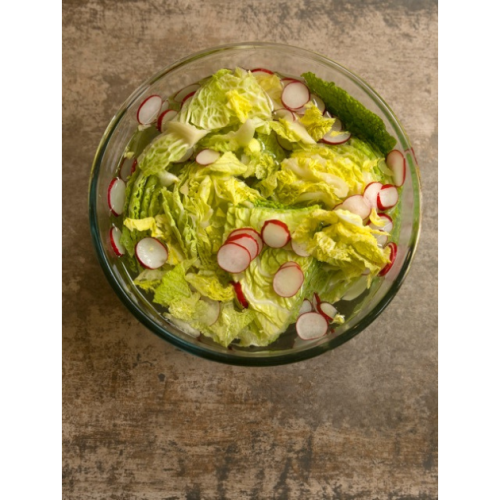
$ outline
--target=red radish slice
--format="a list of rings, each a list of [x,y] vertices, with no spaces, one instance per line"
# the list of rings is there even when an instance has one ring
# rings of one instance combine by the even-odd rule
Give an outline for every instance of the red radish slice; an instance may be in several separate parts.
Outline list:
[[[316,106],[322,114],[325,112],[326,108],[324,101],[318,96],[314,94],[311,94],[311,100]]]
[[[377,201],[377,205],[379,210],[385,210],[389,209],[393,207],[397,204],[399,197],[397,189],[395,186],[387,184],[383,186],[380,190],[378,194]]]
[[[259,253],[259,246],[256,240],[251,236],[247,234],[241,234],[230,237],[225,243],[234,242],[242,246],[247,249],[250,254],[252,261]]]
[[[203,297],[200,299],[208,305],[208,309],[205,313],[203,318],[203,322],[210,326],[216,323],[218,319],[220,314],[221,308],[220,302],[211,299],[207,297]]]
[[[298,109],[304,106],[310,99],[310,94],[309,90],[306,85],[299,81],[295,81],[290,83],[284,88],[282,93],[281,100],[284,106],[291,110]]]
[[[304,275],[299,265],[285,265],[278,270],[274,276],[273,281],[273,288],[277,295],[281,297],[291,297],[297,294],[303,283],[304,279]]]
[[[335,121],[333,125],[330,130],[330,132],[339,132],[343,130],[343,125],[341,121],[337,116],[331,115],[331,118],[335,118]]]
[[[197,154],[196,158],[196,162],[201,165],[204,166],[210,165],[220,158],[220,153],[211,149],[204,149]]]
[[[134,173],[137,165],[137,159],[133,158],[124,158],[120,167],[119,175],[122,180],[125,181]]]
[[[383,187],[382,183],[378,182],[372,182],[366,186],[363,195],[365,199],[369,203],[371,207],[377,209],[377,199],[379,191]]]
[[[391,232],[393,228],[393,221],[391,217],[389,215],[385,214],[379,214],[379,217],[382,218],[386,219],[386,223],[385,224],[381,229],[383,231],[387,232]]]
[[[310,254],[306,251],[305,246],[304,244],[299,243],[295,242],[292,238],[291,244],[293,251],[298,255],[304,257],[308,257]]]
[[[284,222],[277,220],[269,220],[264,223],[261,233],[263,241],[267,245],[272,248],[282,248],[289,242],[291,238],[290,233],[287,226]]]
[[[300,268],[300,266],[297,262],[293,261],[289,261],[285,263],[278,269],[288,268],[287,267],[295,266]]]
[[[279,109],[274,111],[274,115],[279,118],[282,118],[288,121],[295,121],[296,117],[295,113],[285,108],[281,108]]]
[[[187,101],[192,97],[193,97],[196,92],[197,91],[195,91],[185,96],[181,103],[181,108],[186,102]]]
[[[149,124],[155,121],[161,109],[163,103],[163,99],[158,95],[151,95],[142,102],[138,109],[137,114],[137,120],[140,124],[145,125]]]
[[[162,133],[166,131],[166,123],[167,123],[177,116],[178,112],[174,110],[170,109],[166,109],[168,110],[163,111],[158,118],[157,125],[158,130]]]
[[[373,229],[390,233],[393,228],[393,222],[391,217],[385,214],[380,214],[379,217],[387,220],[384,226],[380,227],[377,226],[372,223],[368,226]],[[383,248],[387,245],[388,239],[390,238],[386,235],[373,234],[377,240],[379,246]]]
[[[160,113],[162,113],[167,110],[169,109],[169,101],[168,99],[164,99],[160,110]]]
[[[297,333],[302,340],[311,340],[319,338],[327,334],[328,328],[328,323],[324,316],[315,312],[310,312],[302,314],[297,320],[296,327]]]
[[[335,126],[335,122],[332,128],[332,129],[324,135],[321,141],[328,144],[337,145],[342,144],[348,141],[351,137],[351,133],[347,131],[339,133],[333,129]]]
[[[340,209],[347,210],[352,213],[359,216],[363,219],[369,217],[371,210],[371,206],[367,200],[361,195],[354,195],[345,199],[341,204],[336,206],[334,210]]]
[[[178,92],[177,93],[174,97],[174,101],[181,103],[184,101],[187,96],[191,95],[197,91],[200,87],[200,85],[198,84],[192,84],[185,87]]]
[[[251,70],[249,70],[253,73],[259,74],[260,73],[268,75],[272,75],[275,74],[271,71],[267,69],[263,68],[256,68]]]
[[[177,164],[182,163],[190,159],[190,158],[193,153],[193,148],[189,148],[182,157],[179,160],[172,162]]]
[[[120,244],[121,234],[122,236],[121,230],[116,227],[112,227],[110,230],[110,238],[111,246],[118,257],[125,255],[125,249],[121,243]]]
[[[379,276],[385,276],[391,269],[395,261],[396,260],[398,247],[395,243],[391,242],[388,246],[390,249],[390,262],[380,271]]]
[[[152,237],[146,237],[138,242],[135,247],[135,255],[142,266],[149,269],[156,269],[164,265],[168,258],[168,250],[166,246],[157,239]]]
[[[125,197],[126,183],[122,179],[118,178],[114,178],[111,182],[108,188],[108,192],[107,197],[108,201],[108,205],[112,213],[116,216],[120,216],[123,212],[125,201]]]
[[[298,82],[299,80],[292,78],[287,77],[282,79],[281,80],[281,84],[282,82],[283,86],[287,86],[289,84],[294,82]]]
[[[254,238],[257,243],[259,248],[258,252],[260,253],[262,251],[263,247],[263,242],[260,233],[258,233],[255,229],[246,227],[248,228],[241,228],[234,230],[229,234],[228,239],[234,236],[242,234],[247,234],[253,238]]]
[[[299,310],[299,316],[305,313],[311,312],[313,311],[313,307],[311,303],[308,299],[304,299],[304,300]]]
[[[319,310],[318,312],[324,316],[327,320],[327,321],[331,322],[334,318],[338,311],[337,310],[333,305],[327,302],[322,302],[319,306]]]
[[[217,254],[217,258],[218,264],[224,271],[235,274],[242,272],[247,269],[251,261],[251,254],[246,248],[239,244],[234,242],[228,242],[221,246]]]
[[[376,239],[379,247],[383,248],[387,245],[388,239],[389,239],[387,235],[383,235],[375,234],[373,235]],[[380,228],[378,228],[372,225],[370,225],[371,228],[380,230]]]
[[[291,142],[286,139],[281,137],[282,136],[277,135],[277,141],[282,148],[289,151],[293,150],[293,146]]]
[[[316,293],[315,292],[313,296],[313,300],[312,302],[313,306],[316,311],[319,311],[319,307],[321,303],[321,301],[319,295]]]
[[[237,282],[231,282],[235,292],[236,298],[243,308],[248,308],[249,305],[247,300],[242,290],[242,288],[241,283]]]
[[[393,150],[389,152],[386,158],[386,163],[388,167],[392,170],[393,174],[394,185],[398,187],[402,186],[404,184],[406,175],[406,160],[403,154],[398,150]]]

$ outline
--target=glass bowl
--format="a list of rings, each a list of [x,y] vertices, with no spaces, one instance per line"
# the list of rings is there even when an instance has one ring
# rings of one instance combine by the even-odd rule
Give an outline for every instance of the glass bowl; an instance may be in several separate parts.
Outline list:
[[[236,365],[259,366],[277,365],[308,359],[340,346],[368,327],[387,306],[400,288],[409,270],[416,248],[420,231],[421,209],[421,193],[418,167],[409,139],[391,109],[367,83],[337,63],[316,53],[288,45],[254,42],[228,45],[208,49],[185,58],[162,70],[140,86],[119,109],[109,124],[99,144],[92,167],[89,190],[89,212],[92,237],[99,261],[112,287],[131,313],[155,334],[179,348],[207,359]],[[385,278],[377,278],[369,289],[352,302],[342,301],[335,303],[339,311],[346,315],[346,322],[332,333],[313,341],[297,341],[294,324],[271,346],[242,348],[235,346],[223,347],[202,336],[199,340],[184,333],[161,315],[165,310],[148,299],[147,294],[136,287],[121,259],[116,256],[109,241],[110,227],[118,221],[110,212],[107,202],[107,188],[116,172],[124,150],[137,126],[136,113],[141,102],[150,94],[168,95],[223,68],[233,68],[237,66],[248,68],[269,68],[282,74],[299,76],[309,70],[325,80],[333,81],[383,119],[389,133],[397,139],[396,148],[406,153],[407,173],[400,200],[400,221],[397,259]]]

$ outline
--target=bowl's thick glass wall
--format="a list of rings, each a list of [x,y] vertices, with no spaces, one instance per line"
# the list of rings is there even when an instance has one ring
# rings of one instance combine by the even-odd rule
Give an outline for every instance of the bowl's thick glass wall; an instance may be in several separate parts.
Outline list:
[[[312,357],[340,345],[354,336],[371,323],[393,298],[407,273],[417,244],[420,226],[420,190],[419,173],[409,140],[389,107],[365,82],[338,64],[319,55],[299,48],[276,44],[250,43],[213,48],[187,58],[162,71],[140,87],[124,104],[109,124],[97,151],[92,170],[89,197],[90,219],[93,240],[101,264],[109,281],[124,303],[138,319],[154,332],[175,345],[192,353],[206,358],[228,363],[247,365],[271,365],[292,362]],[[109,242],[109,229],[116,221],[109,211],[107,204],[107,188],[115,173],[123,151],[137,126],[136,116],[137,108],[145,97],[155,93],[165,96],[224,67],[231,68],[236,66],[247,68],[265,67],[294,77],[309,70],[324,79],[334,81],[384,120],[388,130],[398,141],[396,148],[406,152],[408,170],[401,201],[401,227],[397,242],[399,250],[396,262],[390,272],[350,307],[352,312],[348,321],[331,336],[307,343],[293,343],[293,330],[274,346],[264,349],[227,349],[205,340],[201,342],[185,334],[161,316],[161,309],[151,303],[140,290],[135,287],[122,261],[115,256]]]

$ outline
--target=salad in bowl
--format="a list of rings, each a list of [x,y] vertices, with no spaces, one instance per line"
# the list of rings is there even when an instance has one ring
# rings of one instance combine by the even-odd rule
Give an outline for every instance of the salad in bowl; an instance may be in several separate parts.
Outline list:
[[[120,138],[124,147],[115,153],[106,195],[108,213],[107,244],[109,257],[127,278],[127,290],[154,311],[155,321],[167,330],[174,329],[192,345],[205,345],[215,352],[242,353],[245,357],[289,350],[308,351],[308,345],[324,346],[341,334],[359,311],[356,307],[396,272],[402,224],[403,192],[413,152],[402,149],[382,118],[330,78],[321,78],[310,70],[296,74],[271,66],[248,67],[237,64],[231,67],[224,65],[181,87],[142,95],[134,110],[135,125],[130,126],[129,137]]]

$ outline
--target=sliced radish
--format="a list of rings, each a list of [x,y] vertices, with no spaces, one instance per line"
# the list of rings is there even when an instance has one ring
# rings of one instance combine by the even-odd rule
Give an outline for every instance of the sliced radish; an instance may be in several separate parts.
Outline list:
[[[311,340],[319,338],[327,334],[328,328],[328,323],[324,316],[315,312],[308,312],[299,316],[296,323],[296,331],[300,338],[304,340]]]
[[[262,237],[265,244],[272,248],[282,248],[289,242],[291,238],[290,233],[287,226],[284,222],[277,220],[269,220],[264,223],[261,233]]]
[[[375,234],[373,235],[376,239],[379,247],[383,248],[387,245],[389,237],[386,235]],[[374,226],[370,225],[373,229],[379,229]]]
[[[274,115],[278,117],[278,118],[282,118],[288,121],[294,121],[296,120],[296,116],[294,112],[289,110],[290,109],[282,108],[278,108],[280,109],[274,111]]]
[[[377,198],[377,205],[379,210],[385,210],[389,209],[393,207],[397,204],[399,197],[397,189],[395,186],[387,184],[382,187],[379,192]]]
[[[368,283],[368,275],[363,275],[349,288],[342,298],[342,300],[348,301],[353,300],[357,298],[366,290]]]
[[[205,314],[203,318],[203,322],[209,326],[210,326],[216,323],[218,319],[220,314],[221,308],[220,302],[211,299],[207,297],[200,298],[208,305],[208,309]]]
[[[406,175],[406,160],[403,154],[398,150],[393,150],[389,152],[386,158],[386,163],[388,167],[392,170],[393,174],[394,185],[398,187],[402,186],[404,183]]]
[[[259,246],[257,242],[254,237],[247,234],[241,234],[230,237],[225,243],[234,242],[242,246],[247,249],[250,254],[252,261],[259,253]]]
[[[266,76],[275,74],[273,72],[267,69],[263,68],[256,68],[251,70],[250,70],[254,75],[258,75],[260,74]]]
[[[396,260],[398,247],[395,243],[391,242],[388,246],[390,249],[390,262],[380,271],[379,276],[384,276],[389,272],[393,265],[395,261]]]
[[[218,264],[224,271],[235,274],[242,272],[247,269],[251,261],[251,254],[246,248],[241,245],[234,242],[228,242],[221,246],[217,254],[217,258]]]
[[[280,268],[281,269],[292,266],[295,266],[300,268],[300,266],[297,262],[293,261],[287,261],[287,262],[283,264]]]
[[[164,265],[168,258],[168,250],[166,246],[156,238],[150,237],[146,237],[138,242],[135,247],[135,255],[142,266],[149,269],[156,269]]]
[[[182,163],[190,159],[190,158],[193,153],[193,148],[189,148],[182,157],[179,160],[172,162],[177,164]]]
[[[163,100],[162,105],[160,111],[160,113],[162,113],[167,110],[169,109],[169,102],[168,98]]]
[[[137,114],[137,120],[140,124],[145,125],[149,124],[155,121],[161,109],[163,103],[163,99],[158,95],[151,95],[142,102],[138,109]]]
[[[258,252],[260,253],[262,251],[263,247],[263,242],[260,233],[254,229],[249,227],[245,227],[247,228],[241,228],[234,230],[229,234],[228,239],[234,236],[242,234],[247,234],[254,238],[257,243],[259,248]]]
[[[387,232],[391,232],[393,228],[393,221],[391,217],[387,214],[379,214],[379,217],[382,218],[386,219],[387,221],[383,227],[382,226],[381,230]]]
[[[135,171],[137,164],[137,159],[133,158],[124,158],[124,159],[121,164],[119,173],[120,177],[123,181],[127,181],[127,180]]]
[[[308,299],[304,299],[304,300],[299,310],[299,316],[305,313],[311,312],[313,311],[313,307],[311,303]]]
[[[282,148],[289,151],[293,150],[293,146],[291,142],[285,138],[281,137],[282,136],[277,135],[277,141]]]
[[[331,118],[335,118],[335,121],[330,130],[330,132],[339,132],[343,130],[343,125],[341,121],[337,116],[331,115],[330,116]]]
[[[125,249],[121,243],[120,242],[121,236],[122,234],[119,228],[113,226],[110,230],[110,239],[111,245],[113,249],[117,256],[123,256],[125,253]]]
[[[166,131],[166,123],[167,123],[177,116],[178,112],[174,110],[170,109],[167,109],[160,114],[157,121],[157,126],[158,130],[162,133]]]
[[[200,87],[200,84],[192,84],[185,87],[176,93],[173,100],[179,103],[185,102],[184,101],[187,96],[193,95]]]
[[[282,93],[281,100],[284,106],[289,109],[293,110],[298,109],[304,106],[310,99],[310,93],[308,88],[303,83],[298,81],[294,81],[286,85]]]
[[[305,244],[301,243],[298,243],[292,239],[291,241],[291,245],[294,252],[298,255],[303,257],[307,257],[310,255],[305,248]]]
[[[327,302],[321,302],[318,309],[319,309],[318,312],[324,316],[327,320],[329,322],[333,321],[334,318],[338,311],[337,310],[333,305]]]
[[[220,158],[220,153],[211,149],[204,149],[197,154],[196,158],[196,162],[201,165],[204,166],[210,165]]]
[[[240,303],[243,308],[248,308],[249,305],[247,300],[243,292],[242,288],[241,283],[237,282],[231,282],[235,292],[235,294],[239,303]]]
[[[319,295],[316,293],[314,293],[312,303],[315,311],[319,311],[319,307],[321,303],[321,301]]]
[[[336,206],[334,210],[340,209],[347,210],[352,213],[359,216],[363,219],[369,217],[371,210],[371,206],[367,200],[361,195],[354,195],[345,199],[341,204]]]
[[[318,96],[314,94],[311,94],[311,100],[316,106],[322,114],[325,112],[326,108],[324,101]]]
[[[284,265],[275,273],[273,280],[273,288],[277,295],[281,297],[292,297],[299,291],[304,281],[304,275],[299,265]]]
[[[108,200],[108,205],[112,213],[116,216],[120,216],[123,212],[125,201],[125,197],[126,183],[122,179],[118,178],[114,178],[111,182],[108,188],[107,198]]]
[[[380,227],[377,226],[372,223],[368,226],[372,229],[390,233],[393,228],[393,222],[391,217],[386,214],[380,214],[379,217],[387,219],[387,221],[384,226]],[[373,234],[377,240],[378,244],[382,248],[386,246],[389,238],[387,235]]]
[[[348,141],[351,137],[351,133],[347,131],[343,132],[339,132],[333,129],[335,126],[335,122],[332,129],[324,135],[321,141],[328,144],[337,145],[342,144]]]
[[[371,207],[377,209],[377,199],[379,191],[383,187],[382,183],[378,182],[370,182],[365,188],[363,195],[366,201],[368,201]]]

